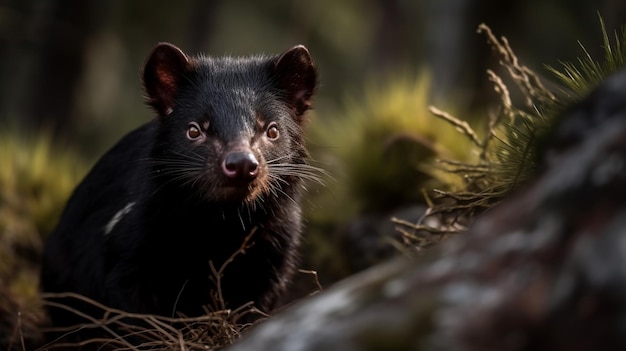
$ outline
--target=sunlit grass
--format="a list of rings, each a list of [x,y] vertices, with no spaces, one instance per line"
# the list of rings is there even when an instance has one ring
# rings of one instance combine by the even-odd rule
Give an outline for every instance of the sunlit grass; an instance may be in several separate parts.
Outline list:
[[[77,183],[86,172],[86,165],[73,150],[56,147],[48,134],[42,133],[26,137],[17,132],[4,131],[0,136],[0,279],[15,295],[24,300],[32,299],[37,291],[37,273],[42,244],[42,240],[55,226],[66,201]]]
[[[325,146],[323,158],[329,163],[330,172],[337,180],[328,183],[333,199],[329,200],[329,206],[322,206],[330,216],[346,218],[359,212],[384,211],[400,207],[409,203],[423,202],[423,189],[443,184],[454,184],[454,177],[423,165],[439,157],[467,160],[473,157],[467,153],[470,142],[459,136],[454,127],[433,117],[428,109],[429,104],[430,79],[428,74],[405,75],[366,85],[362,96],[346,98],[345,106],[334,117],[326,118],[325,122],[312,124],[315,142]]]

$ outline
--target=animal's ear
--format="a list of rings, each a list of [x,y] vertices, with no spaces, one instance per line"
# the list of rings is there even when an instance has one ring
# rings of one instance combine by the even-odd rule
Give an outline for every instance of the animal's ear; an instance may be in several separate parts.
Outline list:
[[[301,115],[307,110],[311,108],[311,99],[316,90],[317,82],[317,69],[312,59],[308,50],[302,45],[298,45],[282,53],[274,62],[274,68],[278,86],[285,94],[286,102],[292,105],[297,116]]]
[[[182,77],[186,71],[190,68],[190,61],[187,55],[181,50],[172,44],[166,43],[159,43],[153,50],[147,60],[143,70],[143,83],[146,94],[147,103],[155,109],[159,116],[164,117],[170,114],[174,107],[176,95],[179,89]]]

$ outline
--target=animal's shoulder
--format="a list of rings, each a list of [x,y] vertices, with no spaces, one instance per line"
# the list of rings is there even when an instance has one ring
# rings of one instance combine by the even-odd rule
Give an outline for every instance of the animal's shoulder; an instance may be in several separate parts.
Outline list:
[[[145,182],[145,177],[149,169],[149,153],[156,134],[156,122],[150,122],[125,135],[119,142],[103,155],[77,187],[69,200],[60,225],[67,221],[76,224],[69,216],[84,220],[86,216],[95,216],[109,217],[111,211],[117,211],[119,207],[127,203],[137,196]]]

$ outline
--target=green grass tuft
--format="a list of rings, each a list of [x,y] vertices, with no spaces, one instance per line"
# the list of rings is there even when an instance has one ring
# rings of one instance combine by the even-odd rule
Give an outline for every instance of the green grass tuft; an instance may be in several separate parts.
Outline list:
[[[454,127],[443,121],[433,119],[428,109],[429,101],[430,77],[424,73],[419,75],[405,75],[382,83],[378,82],[367,85],[362,97],[346,99],[345,107],[335,119],[327,118],[327,123],[317,123],[312,126],[315,141],[326,147],[324,155],[315,155],[329,164],[329,171],[337,180],[328,184],[332,197],[323,208],[328,209],[328,215],[348,218],[356,213],[371,212],[384,212],[410,203],[423,202],[422,190],[438,184],[454,183],[450,176],[423,165],[437,157],[443,157],[467,160],[469,142],[458,137]],[[438,177],[447,177],[446,181],[441,181]]]
[[[71,150],[55,147],[49,134],[43,133],[27,137],[6,131],[0,135],[0,279],[11,292],[25,302],[36,297],[37,290],[37,274],[43,239],[55,226],[66,201],[75,186],[86,171],[86,164]]]
[[[591,56],[588,50],[579,42],[583,55],[574,62],[561,62],[561,69],[550,66],[546,66],[548,70],[553,73],[563,86],[564,99],[566,103],[576,102],[589,93],[592,89],[600,84],[604,79],[624,66],[626,62],[626,27],[623,26],[619,34],[616,30],[613,34],[613,42],[606,28],[603,19],[599,17],[600,24],[602,35],[602,46],[604,50],[604,59],[600,61]]]
[[[439,215],[440,227],[430,228],[419,223],[415,225],[399,220],[395,221],[405,227],[400,229],[414,246],[420,247],[423,238],[435,233],[458,233],[476,216],[500,202],[521,184],[530,179],[538,172],[541,140],[564,110],[584,97],[611,74],[623,67],[626,62],[626,27],[622,29],[621,36],[614,32],[614,41],[610,38],[600,17],[604,55],[604,60],[595,60],[581,44],[583,56],[574,63],[562,62],[562,69],[547,66],[560,83],[561,94],[555,94],[547,89],[532,70],[521,64],[505,37],[497,38],[485,24],[479,25],[479,32],[485,34],[488,42],[499,57],[501,65],[509,80],[520,91],[523,102],[515,102],[511,99],[510,88],[494,71],[489,70],[488,75],[501,99],[498,112],[489,117],[489,131],[482,141],[477,139],[471,127],[465,122],[436,109],[432,109],[435,115],[455,126],[463,126],[459,131],[473,144],[470,152],[480,154],[478,162],[467,162],[455,160],[442,162],[448,172],[460,175],[467,181],[462,191],[437,191],[430,210],[431,215]],[[459,219],[463,219],[461,228],[457,224]],[[435,169],[439,164],[432,164]]]

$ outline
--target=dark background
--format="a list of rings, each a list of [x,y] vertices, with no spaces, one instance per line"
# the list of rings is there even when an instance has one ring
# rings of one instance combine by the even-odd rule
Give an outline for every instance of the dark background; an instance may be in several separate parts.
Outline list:
[[[128,130],[148,120],[153,114],[143,104],[139,74],[143,61],[153,45],[160,41],[172,42],[190,54],[205,53],[210,55],[268,53],[278,53],[295,44],[302,43],[310,49],[320,69],[322,85],[316,103],[316,115],[320,118],[342,118],[333,113],[347,95],[358,95],[362,83],[394,73],[428,68],[433,74],[433,103],[453,101],[454,105],[469,109],[484,105],[492,97],[484,72],[493,59],[482,35],[475,34],[477,26],[485,21],[496,34],[506,36],[524,63],[541,74],[544,64],[558,65],[559,60],[569,61],[581,55],[578,40],[593,54],[601,54],[599,14],[603,17],[610,33],[619,28],[626,15],[626,2],[619,0],[582,1],[552,0],[505,1],[497,0],[379,0],[375,1],[293,0],[244,1],[196,0],[167,1],[163,0],[30,0],[3,0],[0,4],[0,125],[31,131],[44,127],[53,130],[57,139],[79,143],[86,157],[98,155]]]

